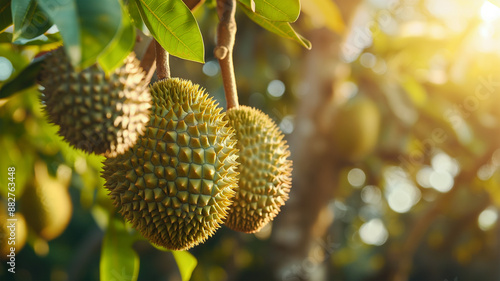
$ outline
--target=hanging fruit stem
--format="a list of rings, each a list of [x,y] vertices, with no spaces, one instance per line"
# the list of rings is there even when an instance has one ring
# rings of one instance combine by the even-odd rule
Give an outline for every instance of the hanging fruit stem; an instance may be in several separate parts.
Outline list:
[[[156,70],[156,61],[155,46],[156,40],[152,39],[141,61],[140,66],[146,73],[145,81],[149,84]]]
[[[219,22],[217,30],[217,45],[214,51],[214,55],[218,59],[221,69],[227,105],[227,109],[239,106],[235,75],[234,73],[233,56],[233,52],[236,30],[237,30],[235,18],[236,0],[217,0],[217,11],[219,19]]]
[[[161,80],[166,79],[171,77],[170,69],[169,64],[169,55],[167,51],[155,40],[156,65],[158,79]]]

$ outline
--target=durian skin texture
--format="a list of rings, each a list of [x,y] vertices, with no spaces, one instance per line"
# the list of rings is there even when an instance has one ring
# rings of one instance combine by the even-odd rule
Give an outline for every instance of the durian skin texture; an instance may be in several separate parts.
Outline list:
[[[129,55],[123,65],[108,76],[96,64],[77,73],[72,67],[62,47],[49,54],[43,63],[39,78],[40,85],[44,87],[42,98],[49,121],[59,126],[59,134],[72,145],[89,153],[102,154],[109,157],[115,156],[124,152],[136,142],[138,136],[142,134],[148,121],[151,100],[144,73],[134,55]]]
[[[275,217],[279,213],[281,206],[285,204],[291,187],[291,181],[292,161],[287,159],[290,153],[283,134],[269,116],[257,109],[245,106],[238,106],[227,111],[227,116],[230,126],[235,129],[240,163],[238,170],[240,174],[239,183],[239,190],[236,194],[225,225],[234,230],[249,233],[257,232]]]
[[[140,137],[136,145],[124,154],[105,160],[103,174],[112,199],[122,215],[145,237],[155,244],[173,250],[185,250],[203,242],[219,228],[227,214],[237,187],[237,153],[233,130],[227,127],[222,110],[198,85],[193,85],[190,81],[174,78],[160,81],[150,87],[153,99],[152,112],[144,135]]]

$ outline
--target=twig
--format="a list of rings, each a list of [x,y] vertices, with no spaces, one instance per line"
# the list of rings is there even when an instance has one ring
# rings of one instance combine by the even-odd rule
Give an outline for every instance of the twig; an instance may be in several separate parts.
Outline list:
[[[235,75],[234,73],[233,56],[232,57],[236,31],[237,30],[235,18],[236,0],[217,0],[217,11],[219,19],[219,22],[217,30],[217,46],[214,51],[214,55],[218,59],[221,69],[227,105],[227,109],[239,106]]]
[[[141,61],[140,65],[145,72],[146,72],[146,75],[145,80],[149,83],[151,80],[156,70],[156,65],[155,44],[156,40],[152,39]]]
[[[171,77],[169,63],[169,55],[167,51],[155,40],[156,65],[157,69],[157,75],[159,80],[162,80]]]

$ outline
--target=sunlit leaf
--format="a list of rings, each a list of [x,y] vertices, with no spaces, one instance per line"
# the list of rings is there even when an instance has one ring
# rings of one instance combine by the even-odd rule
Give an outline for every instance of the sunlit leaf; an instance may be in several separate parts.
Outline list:
[[[120,29],[117,34],[113,40],[106,48],[99,58],[98,61],[103,70],[108,73],[112,71],[123,63],[123,61],[132,50],[134,46],[135,42],[135,29],[128,15],[128,11],[123,6],[122,23]]]
[[[143,30],[143,25],[144,25],[139,11],[137,5],[134,0],[130,0],[127,4],[127,9],[129,13],[131,20],[135,27],[139,29],[139,30]]]
[[[285,38],[293,40],[297,42],[309,50],[312,47],[310,42],[295,31],[288,22],[284,22],[270,21],[252,12],[249,8],[244,5],[240,5],[240,6],[247,16],[255,22],[264,28]]]
[[[0,32],[3,32],[6,28],[12,24],[11,4],[11,0],[0,0]]]
[[[34,86],[36,83],[36,78],[40,70],[43,59],[40,58],[35,60],[29,65],[25,68],[15,77],[9,81],[4,84],[0,90],[0,98],[6,98],[16,93]]]
[[[338,7],[334,1],[328,0],[309,0],[301,2],[302,6],[302,11],[309,15],[314,23],[323,26],[327,27],[333,31],[338,33],[342,33],[345,29],[345,25],[342,16]]]
[[[247,7],[248,7],[257,14],[271,21],[279,21],[292,22],[296,21],[300,13],[300,4],[299,0],[289,0],[285,1],[279,0],[238,0]]]
[[[38,3],[34,0],[17,0],[12,2],[11,10],[13,23],[14,24],[13,41],[15,41],[21,38],[31,39],[36,37],[42,34],[49,29],[52,24],[51,23],[47,14],[40,8]]]
[[[122,219],[110,218],[108,229],[103,240],[100,263],[100,280],[117,280],[130,281],[137,280],[139,271],[139,257],[132,247],[132,243],[134,242],[133,236],[128,233]]]
[[[180,273],[181,273],[182,281],[189,281],[191,277],[192,273],[197,265],[197,259],[191,254],[187,251],[172,251],[172,253],[177,263]]]
[[[182,281],[189,281],[191,277],[192,273],[197,265],[197,260],[192,254],[187,251],[175,251],[169,250],[163,247],[154,244],[150,244],[161,251],[170,252],[173,254],[174,258],[175,259],[182,277]]]
[[[204,48],[202,36],[195,18],[187,6],[180,0],[159,1],[157,0],[136,0],[137,5],[144,21],[149,30],[154,37],[166,51],[175,56],[185,59],[203,63],[204,61]]]

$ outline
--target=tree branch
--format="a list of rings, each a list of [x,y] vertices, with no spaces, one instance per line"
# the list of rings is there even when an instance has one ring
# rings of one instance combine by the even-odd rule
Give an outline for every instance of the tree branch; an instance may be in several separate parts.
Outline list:
[[[171,76],[169,64],[169,55],[167,51],[155,40],[156,65],[157,69],[157,75],[159,80],[170,78]]]
[[[217,32],[217,46],[214,51],[214,55],[218,59],[221,69],[227,105],[227,109],[239,106],[235,75],[234,73],[233,56],[233,52],[236,30],[237,30],[235,18],[236,0],[217,0],[217,10],[219,21]]]

